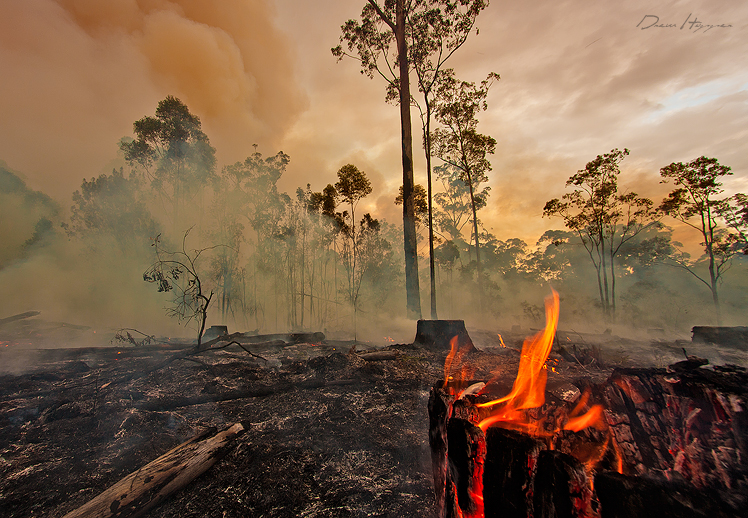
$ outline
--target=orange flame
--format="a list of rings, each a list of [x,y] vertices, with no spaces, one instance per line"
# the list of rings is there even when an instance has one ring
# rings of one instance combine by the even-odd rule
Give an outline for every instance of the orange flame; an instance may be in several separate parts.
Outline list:
[[[603,409],[603,405],[594,405],[584,414],[577,417],[570,417],[563,430],[569,430],[577,432],[591,426],[601,430],[605,429],[603,420],[602,422]]]
[[[525,421],[522,410],[540,407],[545,403],[545,389],[547,378],[547,371],[544,367],[551,350],[554,339],[559,317],[559,297],[556,291],[552,289],[552,295],[545,300],[546,312],[546,328],[534,336],[525,340],[523,344],[518,372],[511,392],[505,397],[476,405],[480,407],[491,407],[504,404],[489,417],[480,422],[478,426],[485,431],[490,426],[498,422],[512,422],[516,425],[520,422]],[[519,425],[523,428],[530,425]]]
[[[470,378],[474,373],[474,368],[470,365],[462,363],[465,355],[469,350],[469,346],[464,347],[461,349],[458,348],[458,336],[454,336],[450,342],[450,351],[446,358],[444,368],[444,383],[443,388],[446,389],[450,380],[453,379],[452,372],[460,368],[460,373],[459,382],[462,382]]]

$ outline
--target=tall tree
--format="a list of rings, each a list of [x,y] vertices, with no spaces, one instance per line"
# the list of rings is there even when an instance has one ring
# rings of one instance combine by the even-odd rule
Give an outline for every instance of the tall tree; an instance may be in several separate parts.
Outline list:
[[[362,231],[368,230],[366,226],[360,225],[357,231],[355,210],[360,200],[372,192],[371,184],[365,173],[352,164],[346,164],[337,172],[338,180],[335,185],[335,189],[341,202],[346,203],[350,210],[349,214],[346,210],[342,215],[345,225],[344,232],[350,241],[350,251],[348,263],[348,272],[349,298],[354,310],[354,333],[357,325],[357,305],[362,275],[357,261],[359,254],[359,243]],[[367,214],[363,221],[371,223],[373,219]],[[374,228],[369,224],[368,229]]]
[[[422,9],[416,10],[410,18],[409,43],[410,58],[417,77],[418,89],[422,96],[422,102],[417,102],[421,118],[424,150],[427,169],[427,187],[431,300],[431,319],[437,319],[436,283],[435,272],[433,213],[431,124],[433,109],[435,88],[443,74],[450,74],[452,70],[445,69],[445,64],[449,59],[467,40],[474,27],[478,14],[489,5],[487,0],[469,0],[445,2],[433,1],[424,2]]]
[[[730,167],[719,164],[718,159],[702,156],[687,163],[675,162],[661,169],[662,183],[672,182],[677,186],[660,205],[660,209],[666,214],[695,229],[700,233],[709,275],[705,278],[696,271],[696,264],[689,260],[688,255],[683,253],[673,256],[678,265],[685,269],[708,287],[711,291],[718,322],[722,322],[719,295],[719,283],[724,272],[729,268],[731,259],[738,251],[736,244],[736,236],[731,234],[726,228],[720,228],[719,221],[721,217],[728,216],[728,222],[738,223],[740,219],[740,195],[737,199],[738,207],[732,211],[728,200],[716,198],[723,192],[721,178],[732,174]]]
[[[470,195],[478,280],[479,300],[481,287],[481,269],[479,235],[477,213],[479,203],[476,198],[480,184],[489,180],[486,173],[492,169],[487,155],[495,152],[496,140],[489,136],[477,133],[478,113],[487,108],[486,98],[493,82],[499,79],[498,74],[492,73],[477,87],[475,83],[456,80],[452,74],[443,76],[437,88],[435,118],[443,126],[434,130],[432,137],[435,156],[459,171],[459,177],[468,187]]]
[[[381,5],[375,0],[368,0],[361,13],[361,21],[350,20],[341,26],[342,34],[339,45],[331,50],[340,61],[345,55],[360,60],[362,73],[372,78],[376,72],[386,80],[389,93],[394,87],[399,94],[399,101],[401,125],[401,148],[403,172],[403,229],[408,317],[421,319],[421,311],[417,256],[417,242],[415,222],[413,162],[411,116],[410,112],[411,100],[409,74],[411,66],[408,49],[407,30],[408,20],[424,0],[387,0]],[[347,45],[349,53],[343,51],[342,43]],[[394,40],[395,48],[391,48]]]
[[[619,164],[629,153],[628,149],[623,150],[613,149],[610,153],[599,155],[569,179],[565,186],[574,186],[574,190],[561,198],[548,201],[544,208],[543,216],[557,216],[563,218],[565,226],[579,236],[596,270],[600,302],[605,316],[611,319],[615,317],[616,303],[616,277],[615,260],[622,246],[644,230],[659,223],[659,212],[653,208],[653,202],[632,192],[620,194],[618,188]]]
[[[428,212],[427,190],[420,184],[414,184],[414,194],[415,216],[417,225],[427,222]],[[403,205],[403,191],[402,186],[400,186],[398,195],[395,199],[395,205]]]
[[[120,146],[128,163],[149,178],[151,185],[161,196],[164,202],[171,204],[174,230],[179,230],[181,206],[213,177],[215,165],[215,150],[210,144],[207,135],[202,131],[199,117],[192,114],[184,103],[175,97],[168,96],[159,102],[154,117],[147,116],[135,122],[133,128],[137,139],[121,141]]]

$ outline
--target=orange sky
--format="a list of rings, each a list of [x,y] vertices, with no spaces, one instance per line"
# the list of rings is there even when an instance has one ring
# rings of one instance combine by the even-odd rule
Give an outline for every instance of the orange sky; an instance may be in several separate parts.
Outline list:
[[[342,22],[359,14],[365,0],[220,0],[26,0],[0,2],[0,160],[24,175],[29,186],[52,195],[66,207],[82,179],[110,171],[116,162],[118,139],[132,134],[132,122],[155,111],[157,102],[169,94],[181,98],[198,117],[218,152],[219,166],[245,158],[255,142],[264,154],[286,151],[292,158],[281,188],[290,191],[309,182],[316,191],[335,180],[336,169],[350,161],[368,173],[375,189],[367,208],[395,223],[402,212],[392,203],[401,179],[398,108],[384,103],[384,82],[363,77],[352,59],[337,64],[329,49],[337,44]],[[563,194],[566,179],[598,154],[628,146],[632,154],[623,162],[622,184],[657,201],[668,189],[659,184],[658,169],[674,161],[688,161],[701,155],[713,156],[734,169],[727,191],[748,192],[748,66],[748,4],[740,2],[642,2],[580,1],[525,3],[493,0],[477,22],[480,29],[450,63],[460,78],[478,82],[493,70],[502,77],[493,87],[478,130],[497,138],[497,153],[492,157],[491,198],[481,217],[499,238],[521,237],[531,241],[560,222],[540,218],[545,201]],[[415,140],[416,180],[426,183],[418,136]],[[660,24],[677,26],[642,29],[645,15],[658,16]],[[682,25],[687,19],[707,25]]]

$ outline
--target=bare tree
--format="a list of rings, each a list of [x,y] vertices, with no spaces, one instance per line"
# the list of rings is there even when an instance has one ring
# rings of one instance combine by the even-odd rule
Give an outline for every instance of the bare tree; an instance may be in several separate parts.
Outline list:
[[[156,284],[159,292],[174,292],[174,297],[172,305],[166,309],[168,315],[188,324],[196,319],[198,329],[197,344],[200,348],[207,318],[207,314],[213,295],[213,290],[206,296],[197,263],[203,253],[216,247],[203,248],[189,252],[186,247],[186,241],[191,229],[187,229],[183,236],[181,251],[170,251],[163,248],[160,234],[154,238],[152,246],[155,250],[156,260],[143,274],[143,280]]]

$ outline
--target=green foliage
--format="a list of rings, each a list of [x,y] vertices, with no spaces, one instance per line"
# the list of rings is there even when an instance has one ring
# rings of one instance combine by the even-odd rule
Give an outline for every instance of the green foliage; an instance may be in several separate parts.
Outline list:
[[[562,198],[547,201],[542,215],[550,217],[561,217],[566,227],[576,234],[584,246],[596,270],[600,304],[605,315],[611,319],[615,317],[616,303],[616,262],[623,246],[641,232],[652,226],[659,226],[660,213],[654,208],[651,200],[639,196],[634,192],[618,193],[619,164],[629,153],[628,149],[620,150],[614,149],[609,153],[599,155],[582,169],[570,177],[566,185],[575,189],[571,192],[564,194]]]
[[[150,186],[160,194],[164,202],[171,204],[174,227],[178,225],[183,204],[188,201],[205,185],[213,179],[215,164],[215,150],[210,144],[207,135],[202,131],[199,117],[192,114],[183,102],[172,96],[168,96],[159,102],[154,117],[147,116],[133,123],[133,129],[136,136],[135,140],[124,139],[119,143],[125,159],[138,173],[146,176],[150,182]]]
[[[719,296],[719,284],[733,257],[740,249],[739,242],[745,242],[744,225],[746,212],[745,195],[740,194],[735,197],[732,204],[727,200],[716,198],[723,192],[721,178],[732,174],[730,167],[721,165],[716,158],[702,156],[687,163],[675,162],[661,169],[662,183],[671,181],[677,186],[660,205],[660,210],[666,214],[698,231],[702,239],[704,254],[701,260],[708,268],[708,277],[698,272],[698,262],[691,261],[687,254],[680,250],[670,256],[675,263],[689,272],[710,289],[717,314],[717,319],[721,322],[721,312]],[[720,227],[720,220],[724,220],[735,232],[730,232],[728,228]]]
[[[488,181],[487,172],[491,170],[491,164],[486,156],[495,152],[496,141],[491,137],[477,132],[478,113],[487,108],[486,98],[493,82],[500,78],[497,74],[491,73],[478,87],[473,83],[456,80],[452,74],[442,76],[438,84],[436,95],[436,120],[443,126],[432,132],[431,141],[434,147],[434,155],[453,168],[459,178],[468,188],[472,217],[476,261],[477,287],[479,294],[479,305],[481,298],[480,294],[485,285],[481,270],[479,224],[477,213],[481,204],[486,201],[488,190],[479,191],[480,185]],[[453,236],[458,229],[452,229]]]

